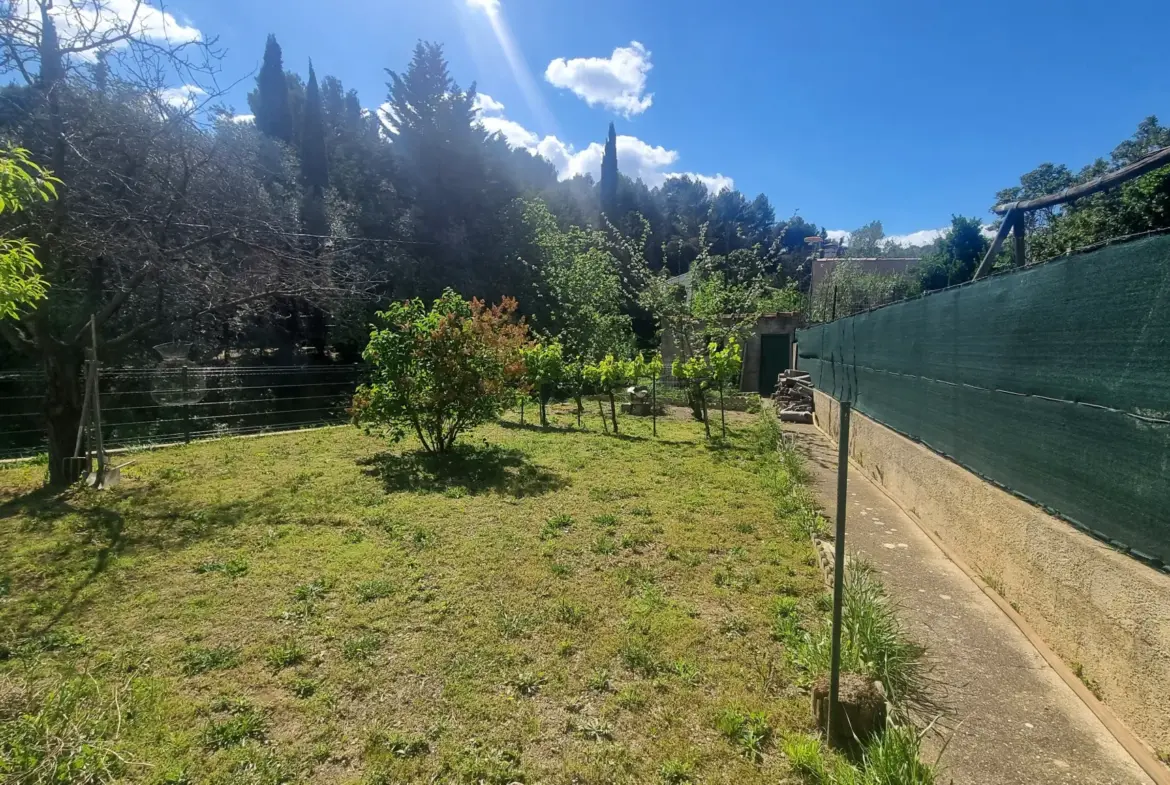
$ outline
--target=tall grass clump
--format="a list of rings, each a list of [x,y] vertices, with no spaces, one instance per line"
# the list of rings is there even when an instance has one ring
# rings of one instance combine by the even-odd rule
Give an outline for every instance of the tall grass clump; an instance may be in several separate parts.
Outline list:
[[[827,749],[819,737],[798,734],[787,737],[782,746],[782,750],[797,781],[806,785],[933,785],[938,781],[939,773],[937,766],[923,763],[921,759],[921,734],[906,726],[892,726],[883,733],[876,735],[860,750],[860,755],[851,760]]]
[[[764,401],[750,433],[750,443],[760,458],[760,475],[765,488],[774,500],[776,517],[787,525],[794,536],[807,537],[823,534],[827,526],[813,495],[807,487],[810,476],[793,439],[784,433],[771,401]]]
[[[921,647],[909,641],[882,586],[869,570],[858,564],[845,572],[842,620],[841,666],[843,671],[858,673],[881,682],[891,703],[896,707],[906,702],[913,702],[922,695],[924,676]],[[790,661],[802,671],[809,683],[830,672],[831,620],[827,612],[812,630],[778,620],[774,629],[783,640]]]

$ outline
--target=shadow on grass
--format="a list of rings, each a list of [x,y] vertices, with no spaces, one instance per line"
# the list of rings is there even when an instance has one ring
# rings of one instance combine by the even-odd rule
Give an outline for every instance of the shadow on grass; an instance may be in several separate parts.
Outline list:
[[[212,505],[178,502],[149,486],[97,491],[76,487],[63,490],[42,487],[0,504],[0,521],[19,516],[21,520],[18,530],[53,538],[54,545],[36,576],[35,602],[11,602],[4,617],[15,642],[45,636],[61,623],[71,621],[83,614],[91,599],[83,599],[87,589],[120,557],[133,553],[146,553],[181,548],[264,513],[264,502],[238,500]]]
[[[472,495],[495,492],[519,498],[546,494],[567,486],[568,482],[557,473],[533,463],[523,451],[492,445],[483,446],[459,445],[446,454],[432,454],[421,451],[398,454],[386,452],[358,462],[366,468],[366,473],[381,479],[387,492],[408,491],[423,493],[441,493],[458,489]]]

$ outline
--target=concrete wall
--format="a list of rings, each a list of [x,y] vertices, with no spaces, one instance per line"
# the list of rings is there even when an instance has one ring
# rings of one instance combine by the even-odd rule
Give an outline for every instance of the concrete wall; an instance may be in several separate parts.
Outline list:
[[[927,530],[1006,598],[1060,656],[1075,669],[1079,663],[1087,679],[1097,682],[1102,699],[1136,733],[1156,749],[1170,749],[1170,577],[1113,550],[1075,528],[983,480],[949,460],[854,411],[851,421],[850,453],[857,466]],[[816,425],[835,439],[839,432],[838,403],[823,393],[815,392]]]

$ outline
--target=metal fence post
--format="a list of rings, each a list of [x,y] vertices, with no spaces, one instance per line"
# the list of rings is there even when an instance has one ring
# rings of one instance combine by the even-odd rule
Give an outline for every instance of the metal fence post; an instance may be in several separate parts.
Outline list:
[[[184,438],[184,443],[189,443],[191,440],[191,405],[189,401],[189,368],[185,365],[181,369],[181,386]]]
[[[851,403],[842,400],[839,404],[839,443],[834,580],[830,683],[827,719],[827,735],[830,745],[834,744],[838,736],[836,724],[840,722],[840,708],[838,704],[840,672],[842,611],[843,607],[843,580],[844,576],[848,462],[848,450]]]

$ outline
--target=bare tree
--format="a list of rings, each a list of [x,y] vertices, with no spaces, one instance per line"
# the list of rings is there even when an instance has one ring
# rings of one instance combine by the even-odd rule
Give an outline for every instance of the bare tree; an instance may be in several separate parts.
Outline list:
[[[223,95],[217,86],[218,54],[214,41],[178,23],[161,5],[129,0],[9,0],[0,12],[0,68],[18,81],[0,92],[0,132],[16,139],[63,181],[59,199],[22,215],[21,231],[36,243],[50,291],[48,299],[18,323],[5,322],[0,329],[12,345],[38,362],[45,372],[50,483],[63,485],[74,480],[67,465],[81,416],[81,372],[90,318],[96,323],[103,359],[132,349],[144,340],[211,313],[223,318],[266,307],[264,300],[291,296],[324,298],[357,286],[331,259],[341,253],[326,242],[305,243],[299,232],[296,196],[264,185],[272,157],[256,134],[215,121],[207,109]]]

